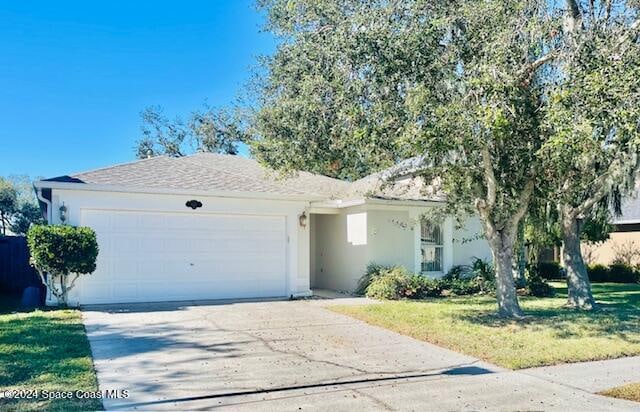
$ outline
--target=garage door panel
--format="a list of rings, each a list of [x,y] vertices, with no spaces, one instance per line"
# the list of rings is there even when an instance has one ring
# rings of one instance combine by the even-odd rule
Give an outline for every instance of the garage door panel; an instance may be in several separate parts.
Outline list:
[[[285,218],[281,216],[259,216],[138,212],[82,210],[82,224],[96,229],[100,251],[97,270],[93,275],[83,278],[80,283],[80,298],[82,303],[105,303],[253,297],[273,297],[286,295],[286,247]]]

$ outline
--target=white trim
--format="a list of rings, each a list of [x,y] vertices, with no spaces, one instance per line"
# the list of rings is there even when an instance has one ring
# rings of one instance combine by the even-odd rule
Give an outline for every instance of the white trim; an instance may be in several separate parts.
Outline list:
[[[342,209],[367,205],[378,206],[404,206],[404,210],[406,207],[423,208],[427,206],[440,206],[444,204],[444,201],[420,200],[383,199],[373,198],[359,198],[361,199],[347,200],[328,200],[320,202],[312,202],[311,207],[318,210],[329,209]]]
[[[33,184],[37,188],[63,189],[70,190],[112,192],[150,194],[165,194],[222,197],[235,198],[247,198],[277,200],[303,200],[307,201],[323,199],[321,196],[309,195],[300,195],[278,194],[262,192],[229,191],[219,190],[212,190],[174,189],[164,188],[132,187],[116,185],[107,185],[61,182],[38,181]]]
[[[612,223],[612,225],[617,225],[634,224],[640,224],[640,220],[638,219],[633,220],[633,219],[631,220],[617,220]]]

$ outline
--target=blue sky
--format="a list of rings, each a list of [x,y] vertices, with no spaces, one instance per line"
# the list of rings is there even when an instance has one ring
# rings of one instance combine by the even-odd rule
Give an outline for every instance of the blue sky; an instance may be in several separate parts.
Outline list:
[[[139,137],[139,112],[148,105],[162,105],[168,115],[187,114],[206,101],[213,106],[223,106],[234,102],[250,78],[252,66],[257,65],[257,56],[273,53],[276,40],[268,33],[262,32],[262,17],[251,0],[153,1],[130,0],[86,1],[3,1],[0,5],[0,158],[0,175],[27,174],[34,176],[52,176],[85,170],[133,160],[135,140]]]

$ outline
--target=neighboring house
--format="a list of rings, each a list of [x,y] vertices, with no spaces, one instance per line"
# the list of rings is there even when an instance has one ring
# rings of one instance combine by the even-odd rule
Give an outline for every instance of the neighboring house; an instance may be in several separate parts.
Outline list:
[[[623,258],[624,261],[631,257],[632,263],[636,264],[640,263],[640,198],[638,189],[634,195],[623,200],[621,207],[622,214],[618,217],[615,217],[612,222],[614,229],[607,241],[597,243],[583,244],[582,248],[583,256],[586,262],[591,264],[598,263],[607,265],[612,263],[617,259]]]
[[[477,219],[470,219],[463,229],[455,229],[452,217],[436,222],[420,219],[424,212],[443,203],[443,197],[411,175],[411,160],[389,170],[351,183],[308,173],[299,173],[295,177],[279,178],[250,158],[203,153],[181,158],[157,157],[82,173],[37,181],[35,185],[41,204],[50,222],[71,224],[91,227],[96,231],[100,248],[96,273],[82,277],[70,294],[70,302],[84,304],[239,298],[309,296],[312,288],[352,291],[369,263],[403,265],[412,271],[439,277],[454,265],[470,263],[473,256],[490,260],[490,252]]]

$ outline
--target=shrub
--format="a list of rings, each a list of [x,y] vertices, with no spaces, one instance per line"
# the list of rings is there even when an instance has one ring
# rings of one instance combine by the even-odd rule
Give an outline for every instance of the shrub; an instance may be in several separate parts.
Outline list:
[[[383,272],[376,276],[372,277],[370,282],[366,289],[366,296],[371,298],[387,300],[396,300],[407,296],[407,292],[409,291],[409,277],[405,269],[400,267],[395,267]]]
[[[369,263],[366,269],[366,273],[359,280],[355,293],[359,295],[365,295],[368,287],[373,280],[390,271],[395,268],[393,266],[389,266],[381,265],[374,263]]]
[[[609,266],[608,275],[608,281],[618,283],[638,283],[640,279],[640,275],[635,267],[622,263],[614,263]]]
[[[437,297],[441,295],[442,289],[442,283],[438,280],[429,278],[423,275],[413,274],[408,277],[407,282],[407,287],[405,293],[405,297],[420,299],[430,297]]]
[[[479,258],[474,258],[472,265],[473,272],[477,276],[479,276],[488,281],[495,281],[495,271],[492,264]]]
[[[537,266],[529,266],[525,271],[525,275],[527,283],[525,290],[527,295],[539,297],[551,297],[555,295],[555,289],[550,285],[547,282],[542,276]]]
[[[470,266],[455,266],[441,279],[441,288],[452,294],[458,295],[487,294],[495,291],[495,273],[491,264],[476,257]]]
[[[57,299],[60,304],[67,305],[68,291],[72,289],[78,277],[82,274],[92,273],[96,268],[96,260],[99,251],[95,233],[92,229],[85,227],[75,227],[63,225],[35,225],[30,228],[27,235],[27,240],[30,251],[32,265],[37,269],[43,282]]]
[[[406,298],[417,299],[440,296],[442,289],[439,281],[422,275],[415,274],[411,274],[403,267],[398,266],[392,267],[382,266],[373,264],[368,267],[367,274],[361,278],[359,288],[364,287],[364,294],[370,298],[392,300]]]
[[[557,262],[538,262],[537,267],[537,271],[540,276],[545,279],[563,279],[561,265]]]
[[[472,266],[466,265],[456,265],[451,268],[443,278],[448,280],[461,279],[469,279],[475,276]]]
[[[587,266],[587,271],[590,281],[595,282],[607,282],[609,278],[609,269],[607,266],[600,264],[596,264]]]

